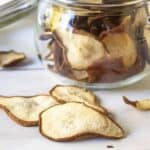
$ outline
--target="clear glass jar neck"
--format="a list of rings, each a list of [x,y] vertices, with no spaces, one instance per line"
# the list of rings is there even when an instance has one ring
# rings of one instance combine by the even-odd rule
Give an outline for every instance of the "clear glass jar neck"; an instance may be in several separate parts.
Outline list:
[[[95,4],[82,2],[84,0],[79,0],[80,2],[78,2],[74,0],[41,0],[42,4],[44,2],[57,6],[58,6],[70,11],[74,11],[79,12],[84,14],[85,13],[91,14],[96,13],[100,13],[104,15],[106,14],[111,16],[118,15],[127,15],[133,13],[134,13],[135,10],[140,7],[145,7],[146,9],[147,0],[133,0],[129,2],[114,4]],[[86,2],[88,1],[86,0],[85,0]],[[90,1],[92,0],[88,0]]]
[[[114,7],[123,7],[138,5],[146,3],[145,4],[147,3],[147,0],[128,0],[124,2],[111,2],[113,1],[105,3],[101,1],[102,2],[98,2],[98,0],[95,0],[94,2],[91,0],[76,0],[78,1],[72,0],[46,0],[46,1],[55,3],[63,5],[65,5],[73,7],[73,6],[76,7],[103,7],[107,8]]]

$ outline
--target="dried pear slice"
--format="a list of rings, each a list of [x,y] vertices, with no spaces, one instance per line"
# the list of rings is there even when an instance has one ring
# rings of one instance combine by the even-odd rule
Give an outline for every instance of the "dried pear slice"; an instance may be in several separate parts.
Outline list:
[[[1,51],[0,54],[0,67],[6,67],[15,65],[20,62],[24,60],[25,58],[25,57],[24,53],[14,52],[16,51],[13,50],[9,51],[5,52],[7,51]]]
[[[96,96],[91,92],[86,89],[81,88],[76,86],[69,86],[57,85],[57,86],[53,88],[50,92],[51,95],[58,100],[59,103],[74,102],[82,102],[89,106],[102,112],[103,113],[108,114],[107,110],[101,106],[100,106],[96,100]]]
[[[87,102],[94,105],[97,105],[96,96],[91,92],[86,89],[75,86],[56,85],[50,92],[50,94],[60,102],[68,102],[72,101],[83,102]]]
[[[10,118],[19,124],[23,126],[34,126],[38,125],[39,115],[42,111],[50,107],[51,106],[58,104],[58,103],[52,96],[48,95],[44,95],[42,96],[24,97],[6,97],[0,96],[0,108],[4,109],[6,113],[7,113]]]
[[[125,103],[134,107],[134,108],[138,108],[136,109],[144,111],[150,110],[150,99],[140,100],[136,101],[132,101],[127,98],[128,97],[123,97]]]
[[[72,70],[72,72],[74,79],[79,80],[77,81],[81,81],[85,80],[83,81],[88,80],[89,76],[87,72],[88,71],[80,70],[81,71],[76,70]]]
[[[68,103],[57,105],[48,109],[44,111],[40,114],[40,133],[47,138],[56,141],[71,141],[75,140],[79,138],[84,138],[89,136],[96,137],[114,138],[115,139],[123,138],[124,134],[124,132],[122,128],[116,123],[106,115],[98,111],[97,111],[83,103],[71,102],[72,103]]]
[[[118,58],[122,57],[124,65],[128,68],[134,65],[137,59],[137,52],[136,47],[133,40],[132,39],[128,34],[129,33],[122,32],[120,33],[111,33],[104,37],[102,41],[105,45],[105,46],[107,49],[111,57],[112,56],[114,58]]]
[[[82,70],[86,69],[94,63],[98,61],[105,56],[105,49],[100,41],[96,40],[91,34],[87,33],[83,35],[83,34],[72,33],[66,30],[61,29],[57,29],[56,32],[57,35],[66,49],[66,53],[68,61],[70,65],[73,69]],[[69,42],[70,41],[72,42]]]

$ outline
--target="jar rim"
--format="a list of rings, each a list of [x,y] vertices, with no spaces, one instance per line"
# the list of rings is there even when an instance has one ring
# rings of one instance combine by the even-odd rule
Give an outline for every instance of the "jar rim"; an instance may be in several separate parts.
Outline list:
[[[54,0],[55,2],[56,3],[65,5],[76,6],[76,7],[78,6],[82,7],[82,6],[86,7],[85,6],[89,7],[87,6],[91,7],[92,5],[94,8],[94,6],[98,7],[96,6],[103,7],[107,7],[105,8],[110,7],[119,7],[130,6],[135,5],[141,3],[145,3],[146,5],[147,1],[148,0],[134,0],[121,3],[110,3],[112,4],[108,3],[107,4],[101,3],[96,2],[98,3],[88,2],[82,2],[82,0],[78,1],[72,0]],[[52,0],[47,0],[50,1]]]

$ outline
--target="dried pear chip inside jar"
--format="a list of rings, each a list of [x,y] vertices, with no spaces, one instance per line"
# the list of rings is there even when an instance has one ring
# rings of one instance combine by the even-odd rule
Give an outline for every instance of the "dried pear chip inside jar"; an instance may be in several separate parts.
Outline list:
[[[90,34],[86,32],[83,34],[81,34],[78,30],[78,33],[72,33],[66,30],[61,29],[57,29],[56,32],[56,33],[58,37],[66,49],[67,56],[68,62],[73,69],[82,70],[86,69],[94,63],[98,61],[104,57],[105,55],[105,49],[100,41],[96,40],[96,38]]]
[[[69,102],[82,102],[89,106],[95,108],[93,109],[97,109],[97,110],[102,112],[103,113],[108,114],[107,110],[100,105],[98,103],[96,100],[96,96],[90,91],[86,89],[75,86],[67,86],[57,85],[57,86],[53,88],[50,92],[51,95],[58,100],[58,102],[62,103]]]
[[[82,103],[70,102],[72,103],[68,103],[57,105],[48,109],[44,111],[40,114],[40,131],[42,135],[49,139],[56,141],[72,141],[80,138],[91,137],[101,137],[119,139],[117,138],[122,138],[124,135],[123,129],[116,123],[107,116],[102,113],[97,111]]]
[[[10,118],[15,121],[19,124],[23,126],[34,126],[38,125],[39,118],[39,114],[44,110],[51,106],[58,104],[58,103],[54,98],[49,95],[45,95],[41,96],[25,97],[6,97],[0,96],[0,108],[4,109]]]
[[[125,103],[134,107],[135,108],[139,110],[144,111],[150,110],[150,99],[147,99],[135,101],[130,100],[126,97],[123,97]]]
[[[127,34],[129,33],[121,32],[119,33],[111,33],[104,37],[103,40],[102,40],[110,55],[111,56],[114,58],[120,58],[120,56],[123,60],[124,65],[128,68],[133,66],[136,62],[137,58],[137,52],[135,44],[131,37]]]
[[[13,66],[21,62],[25,59],[25,54],[23,53],[16,52],[13,50],[9,51],[5,52],[7,51],[0,51],[0,67],[6,67]]]

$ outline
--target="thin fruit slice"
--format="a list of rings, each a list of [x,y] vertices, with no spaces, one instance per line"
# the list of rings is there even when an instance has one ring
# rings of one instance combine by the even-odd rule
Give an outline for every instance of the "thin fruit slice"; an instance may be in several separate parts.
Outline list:
[[[111,57],[112,56],[114,58],[122,58],[123,60],[124,65],[128,68],[132,66],[136,63],[137,57],[137,52],[136,47],[133,40],[132,39],[128,34],[129,33],[121,32],[119,33],[111,33],[104,37],[102,41],[107,49]]]
[[[103,113],[108,114],[107,110],[98,104],[97,99],[96,101],[96,96],[90,91],[86,89],[75,86],[70,86],[58,85],[54,87],[50,92],[50,93],[54,98],[58,100],[59,103],[74,102],[80,102],[84,103],[89,106],[102,112]]]
[[[105,56],[105,49],[100,41],[96,40],[91,34],[85,32],[84,35],[83,35],[79,33],[72,33],[66,30],[64,30],[60,28],[56,30],[56,34],[58,37],[57,41],[59,38],[60,40],[66,49],[66,54],[68,61],[70,65],[73,69],[82,70],[87,68],[94,63],[98,61]],[[72,42],[69,42],[70,41]]]
[[[39,115],[42,111],[50,107],[51,106],[58,104],[58,102],[52,97],[48,95],[44,95],[42,96],[24,97],[6,97],[0,96],[0,107],[5,110],[8,115],[11,119],[15,121],[19,124],[23,126],[34,126],[38,125]]]
[[[7,51],[1,51],[0,54],[0,67],[7,67],[15,65],[19,63],[25,59],[25,54],[23,53],[16,52],[13,50],[9,51],[5,52]]]
[[[126,97],[123,97],[125,103],[132,106],[137,109],[140,110],[145,111],[150,110],[150,99],[141,100],[135,101],[130,100]]]
[[[78,71],[80,70],[72,70],[72,72],[74,79],[78,80],[79,81],[83,81],[87,80],[89,76],[87,72],[88,71],[82,70]]]
[[[91,108],[85,104],[83,103],[71,102],[69,103],[68,103],[57,105],[48,109],[44,111],[40,114],[40,132],[41,134],[49,139],[56,141],[71,141],[75,140],[79,138],[84,138],[89,136],[92,137],[99,137],[112,138],[116,139],[121,138],[125,135],[121,127],[107,116],[100,112]]]
[[[68,102],[72,101],[83,102],[87,102],[94,105],[97,105],[96,97],[93,93],[88,90],[87,89],[75,86],[56,85],[50,92],[50,94],[60,102]]]

